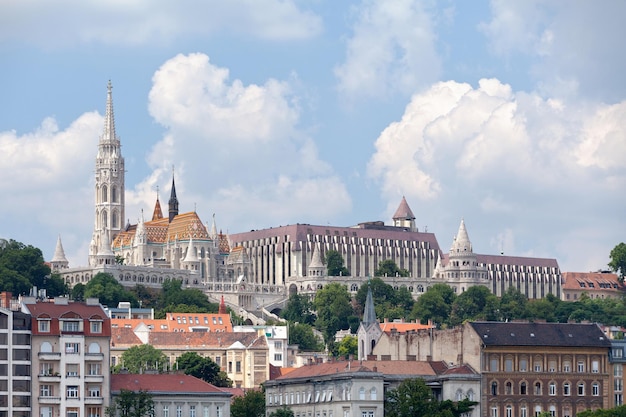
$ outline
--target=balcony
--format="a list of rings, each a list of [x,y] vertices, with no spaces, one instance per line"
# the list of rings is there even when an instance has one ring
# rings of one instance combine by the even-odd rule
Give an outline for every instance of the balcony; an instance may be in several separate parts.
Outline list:
[[[84,404],[87,405],[102,405],[103,403],[103,397],[93,397],[87,396],[89,397],[84,397]]]
[[[100,361],[104,360],[104,354],[102,353],[85,353],[85,361]]]
[[[60,382],[61,378],[60,374],[58,372],[54,373],[42,374],[38,375],[38,380],[41,382]]]
[[[38,352],[38,357],[40,360],[53,361],[60,360],[61,358],[61,353],[59,352]]]
[[[41,396],[39,397],[38,398],[38,403],[41,404],[46,404],[57,405],[61,403],[61,397],[47,396]]]
[[[90,383],[103,382],[104,380],[104,375],[92,375],[89,374],[85,375],[85,382]]]

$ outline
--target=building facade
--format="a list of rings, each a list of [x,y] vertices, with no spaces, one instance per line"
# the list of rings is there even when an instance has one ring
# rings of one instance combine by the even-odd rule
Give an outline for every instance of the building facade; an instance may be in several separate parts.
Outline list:
[[[109,369],[110,323],[102,306],[94,299],[88,299],[86,303],[70,302],[65,298],[58,298],[51,302],[42,302],[31,299],[23,299],[21,310],[31,316],[32,340],[32,368],[34,375],[32,381],[32,395],[37,397],[32,406],[33,415],[43,417],[103,417],[110,398],[110,374]]]
[[[37,401],[31,392],[32,365],[31,360],[31,321],[29,315],[13,309],[9,301],[12,296],[8,293],[2,293],[2,306],[0,306],[0,417],[30,417],[32,408]]]
[[[113,402],[119,395],[122,390],[137,392],[143,390],[151,396],[154,407],[152,416],[157,417],[230,417],[230,402],[231,394],[192,376],[181,374],[116,374],[111,376],[111,392]],[[120,410],[116,410],[115,416],[120,416]]]
[[[564,301],[575,301],[580,300],[581,296],[585,294],[592,299],[598,298],[603,299],[607,298],[620,299],[626,294],[626,289],[623,283],[621,282],[616,274],[608,272],[590,272],[586,273],[576,272],[564,272],[562,275],[562,294],[561,299]]]

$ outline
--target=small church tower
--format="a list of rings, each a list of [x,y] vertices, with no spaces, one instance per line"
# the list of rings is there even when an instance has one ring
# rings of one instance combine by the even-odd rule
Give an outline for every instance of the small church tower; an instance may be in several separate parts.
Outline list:
[[[416,232],[418,231],[415,221],[415,217],[406,200],[404,196],[403,196],[399,206],[394,215],[392,219],[394,227],[400,227],[407,228],[409,231]]]
[[[369,354],[371,355],[375,346],[382,334],[382,330],[376,316],[371,288],[368,283],[368,291],[364,308],[364,316],[357,332],[358,340],[358,360],[367,360]]]
[[[176,194],[176,189],[175,185],[174,174],[172,176],[172,185],[171,189],[170,198],[168,202],[169,214],[169,223],[173,222],[174,217],[178,215],[179,213],[179,207],[178,209],[179,203]]]
[[[59,235],[57,242],[53,258],[50,263],[52,272],[57,272],[63,269],[67,269],[69,267],[69,263],[64,252],[63,246],[62,245],[61,238]]]
[[[111,241],[123,228],[125,201],[125,189],[124,178],[125,174],[124,159],[121,154],[121,143],[115,132],[115,125],[112,95],[112,86],[110,80],[107,87],[107,99],[103,134],[99,137],[98,152],[96,157],[95,176],[95,222],[93,235],[90,247],[89,262],[92,267],[104,263],[98,258],[98,254],[104,246],[110,251]]]

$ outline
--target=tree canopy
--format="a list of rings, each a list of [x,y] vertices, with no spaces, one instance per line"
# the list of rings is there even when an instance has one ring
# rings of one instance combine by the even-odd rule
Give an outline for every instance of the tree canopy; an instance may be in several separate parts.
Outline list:
[[[421,324],[426,324],[429,320],[438,325],[448,325],[453,302],[456,300],[456,295],[451,287],[443,283],[438,283],[428,288],[426,292],[420,295],[413,307],[410,318],[420,320]]]
[[[189,351],[184,353],[177,358],[176,363],[176,368],[179,370],[183,370],[185,374],[201,379],[218,387],[232,387],[232,380],[230,380],[225,372],[221,371],[220,367],[209,357],[201,357],[198,353]]]
[[[121,361],[113,370],[114,373],[119,373],[122,369],[126,369],[128,373],[135,374],[143,373],[147,370],[155,370],[159,372],[167,371],[168,362],[164,353],[150,345],[143,344],[131,347],[122,354]]]
[[[355,298],[358,308],[358,313],[361,317],[364,310],[368,289],[371,288],[377,318],[381,321],[386,318],[391,320],[408,317],[413,307],[414,301],[410,293],[406,287],[400,287],[397,291],[390,285],[384,282],[381,278],[376,277],[369,280],[368,285],[362,285],[356,293]]]
[[[435,399],[430,388],[426,384],[424,380],[420,378],[406,379],[395,389],[389,390],[385,397],[385,417],[459,417],[463,414],[471,411],[477,403],[466,399],[457,402],[447,401],[440,402]]]
[[[403,277],[408,277],[410,274],[408,270],[399,268],[395,262],[390,259],[380,261],[378,269],[376,269],[374,273],[376,277],[392,277],[396,276]]]
[[[347,329],[350,327],[349,317],[355,315],[351,303],[351,297],[347,290],[346,286],[336,283],[330,283],[317,292],[313,303],[317,313],[317,318],[315,322],[316,327],[322,332],[326,343],[328,343],[333,339],[335,334],[338,330]]]
[[[286,307],[281,312],[281,317],[290,322],[297,322],[307,324],[314,324],[316,316],[312,313],[313,305],[308,296],[295,293],[290,295]]]
[[[608,265],[611,269],[613,271],[619,274],[621,280],[623,281],[626,276],[626,244],[622,242],[617,245],[611,250],[610,255],[610,261]]]
[[[249,390],[242,396],[237,396],[232,400],[230,417],[265,417],[265,393],[261,390]]]
[[[327,268],[327,272],[328,276],[351,276],[350,272],[344,265],[344,260],[342,256],[338,251],[334,250],[327,250],[325,256],[325,263]]]
[[[111,275],[112,274],[100,272],[93,276],[85,286],[84,291],[84,298],[98,298],[101,304],[112,307],[117,307],[118,303],[122,301],[129,301],[134,307],[138,307],[138,303],[136,298],[133,293],[128,290]]]
[[[7,241],[3,239],[3,243],[0,247],[0,291],[6,291],[11,292],[16,295],[23,295],[28,294],[34,285],[39,289],[47,289],[50,296],[60,295],[66,293],[66,288],[58,276],[52,279],[50,267],[46,265],[41,250],[30,245],[26,245],[11,239]]]
[[[269,417],[294,417],[294,413],[293,412],[289,407],[285,406],[283,406],[270,414]]]
[[[106,410],[106,415],[110,417],[149,417],[154,415],[154,402],[151,394],[143,390],[137,391],[132,391],[125,389],[121,389],[120,394],[116,396],[111,405]]]
[[[305,323],[301,323],[289,322],[289,344],[297,344],[300,350],[307,351],[317,351],[322,350],[324,346],[315,334],[312,326]]]

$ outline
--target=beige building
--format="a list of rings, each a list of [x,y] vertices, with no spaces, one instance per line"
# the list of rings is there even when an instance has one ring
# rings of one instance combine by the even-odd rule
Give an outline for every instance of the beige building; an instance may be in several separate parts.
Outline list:
[[[562,275],[562,294],[561,299],[564,301],[578,301],[583,294],[587,294],[589,298],[594,299],[598,298],[603,299],[608,298],[621,299],[626,293],[625,287],[616,274],[608,272],[564,272]]]
[[[103,308],[96,299],[88,299],[86,303],[72,302],[65,298],[57,298],[52,302],[42,302],[31,299],[23,299],[22,311],[31,315],[32,331],[32,394],[34,398],[32,409],[33,415],[43,417],[103,417],[110,398],[110,374],[109,370],[110,322]]]
[[[163,352],[168,360],[171,370],[174,366],[177,358],[185,352],[196,352],[201,356],[211,358],[227,375],[233,381],[234,387],[247,388],[258,388],[265,380],[269,379],[269,348],[264,334],[244,332],[168,332],[151,330],[144,324],[140,324],[134,328],[128,327],[112,328],[111,345],[111,365],[123,365],[122,354],[129,348],[143,344],[148,344]]]

